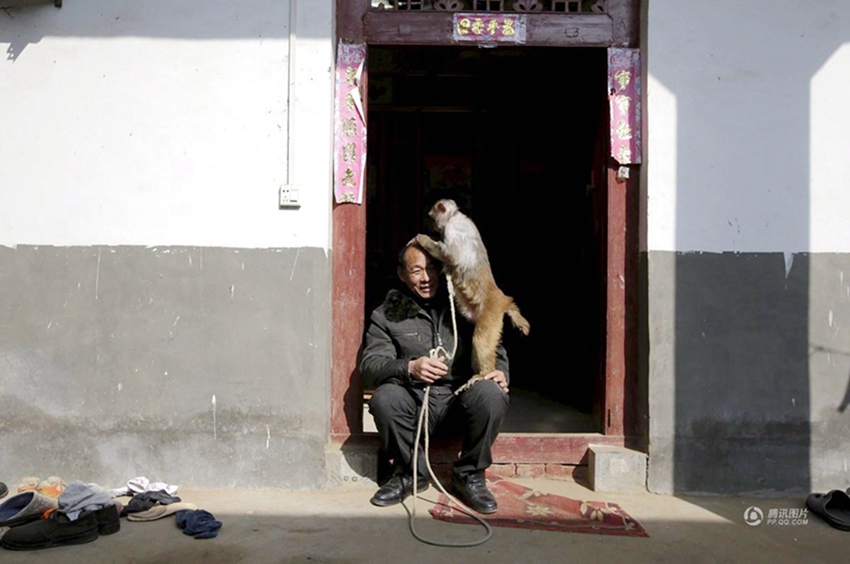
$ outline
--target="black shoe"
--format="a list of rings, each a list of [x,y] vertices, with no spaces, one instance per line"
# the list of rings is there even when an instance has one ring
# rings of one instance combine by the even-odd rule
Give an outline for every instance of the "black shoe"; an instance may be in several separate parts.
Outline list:
[[[453,476],[452,483],[452,489],[457,498],[470,508],[479,513],[484,514],[491,514],[497,512],[498,506],[495,498],[487,487],[483,472],[479,473],[474,473],[464,477]]]
[[[97,519],[94,512],[83,512],[76,520],[70,521],[66,514],[55,511],[48,518],[10,529],[0,540],[0,546],[12,550],[34,550],[58,546],[87,543],[95,540],[99,537]]]
[[[370,500],[372,504],[380,507],[384,507],[398,504],[408,497],[412,493],[413,485],[413,481],[411,476],[403,475],[394,475],[382,486],[375,493]],[[417,479],[417,493],[420,493],[428,489],[428,479]]]
[[[98,533],[101,535],[108,535],[116,533],[120,530],[120,521],[119,516],[121,509],[121,504],[115,505],[108,505],[93,512],[97,522]]]

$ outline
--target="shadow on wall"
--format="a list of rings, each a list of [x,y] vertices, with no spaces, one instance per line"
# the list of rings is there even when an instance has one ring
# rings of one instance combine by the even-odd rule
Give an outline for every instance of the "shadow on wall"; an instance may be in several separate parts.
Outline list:
[[[844,397],[838,408],[839,413],[843,413],[850,404],[850,374],[848,374],[848,379],[847,389],[845,393]],[[841,352],[841,354],[846,356],[850,356],[847,352]]]
[[[289,37],[290,2],[281,2],[277,0],[209,0],[201,3],[188,0],[170,0],[166,2],[133,2],[121,0],[87,0],[83,2],[65,2],[61,9],[55,9],[53,1],[29,0],[0,0],[0,44],[8,44],[5,59],[15,61],[29,45],[38,43],[45,37],[136,37],[201,40],[238,39],[280,39]],[[299,38],[326,38],[331,23],[315,21],[316,6],[307,7],[305,0],[301,0],[302,6],[296,5],[298,16],[297,34]]]
[[[834,445],[844,442],[842,425],[819,424],[825,413],[814,409],[810,322],[830,309],[814,288],[810,272],[818,271],[818,254],[798,254],[810,250],[812,81],[815,74],[850,36],[846,25],[850,10],[836,1],[813,10],[801,4],[763,2],[736,4],[731,14],[706,3],[653,1],[649,13],[650,72],[675,98],[675,254],[664,259],[665,252],[653,252],[655,277],[673,282],[650,282],[650,293],[659,301],[674,301],[672,336],[656,329],[656,342],[672,342],[672,390],[674,415],[653,432],[656,452],[670,464],[660,487],[679,492],[809,492],[822,459],[812,446],[815,440]],[[829,417],[835,417],[850,403],[850,388],[838,412],[834,400]],[[651,373],[649,381],[664,382],[664,377]],[[657,358],[653,366],[666,365]]]

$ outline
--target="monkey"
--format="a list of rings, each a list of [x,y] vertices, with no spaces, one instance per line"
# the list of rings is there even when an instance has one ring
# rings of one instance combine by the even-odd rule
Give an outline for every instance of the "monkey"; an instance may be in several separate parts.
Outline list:
[[[419,233],[414,240],[434,258],[443,263],[445,272],[450,274],[455,288],[455,297],[462,315],[475,325],[472,342],[472,363],[476,373],[462,389],[466,388],[496,369],[496,349],[502,335],[504,315],[508,316],[515,327],[524,335],[529,335],[531,325],[521,314],[513,299],[502,292],[496,284],[491,268],[487,252],[480,234],[473,221],[459,210],[455,200],[441,199],[434,204],[428,214],[443,241],[436,241],[427,235]]]

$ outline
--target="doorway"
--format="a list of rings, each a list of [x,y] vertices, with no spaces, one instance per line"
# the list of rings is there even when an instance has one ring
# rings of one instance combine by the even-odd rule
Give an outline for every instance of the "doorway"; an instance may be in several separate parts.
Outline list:
[[[511,409],[502,431],[517,433],[599,433],[604,429],[601,416],[604,388],[606,230],[606,155],[608,131],[605,48],[524,48],[398,47],[369,46],[369,71],[365,313],[380,303],[389,288],[395,285],[396,252],[415,234],[427,230],[424,219],[432,201],[451,196],[476,223],[487,246],[495,278],[505,293],[513,296],[533,327],[530,337],[522,337],[507,324],[503,339],[511,361]]]

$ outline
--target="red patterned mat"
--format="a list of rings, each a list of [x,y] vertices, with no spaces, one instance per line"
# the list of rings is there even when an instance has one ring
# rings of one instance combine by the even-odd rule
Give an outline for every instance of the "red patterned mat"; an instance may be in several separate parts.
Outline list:
[[[496,526],[554,531],[642,537],[649,536],[641,525],[616,503],[577,500],[557,495],[543,493],[509,481],[488,472],[486,476],[488,486],[495,496],[499,505],[498,513],[484,517],[489,524]],[[438,504],[429,511],[433,517],[440,520],[459,523],[476,524],[475,520],[450,506],[445,495],[441,494]]]

